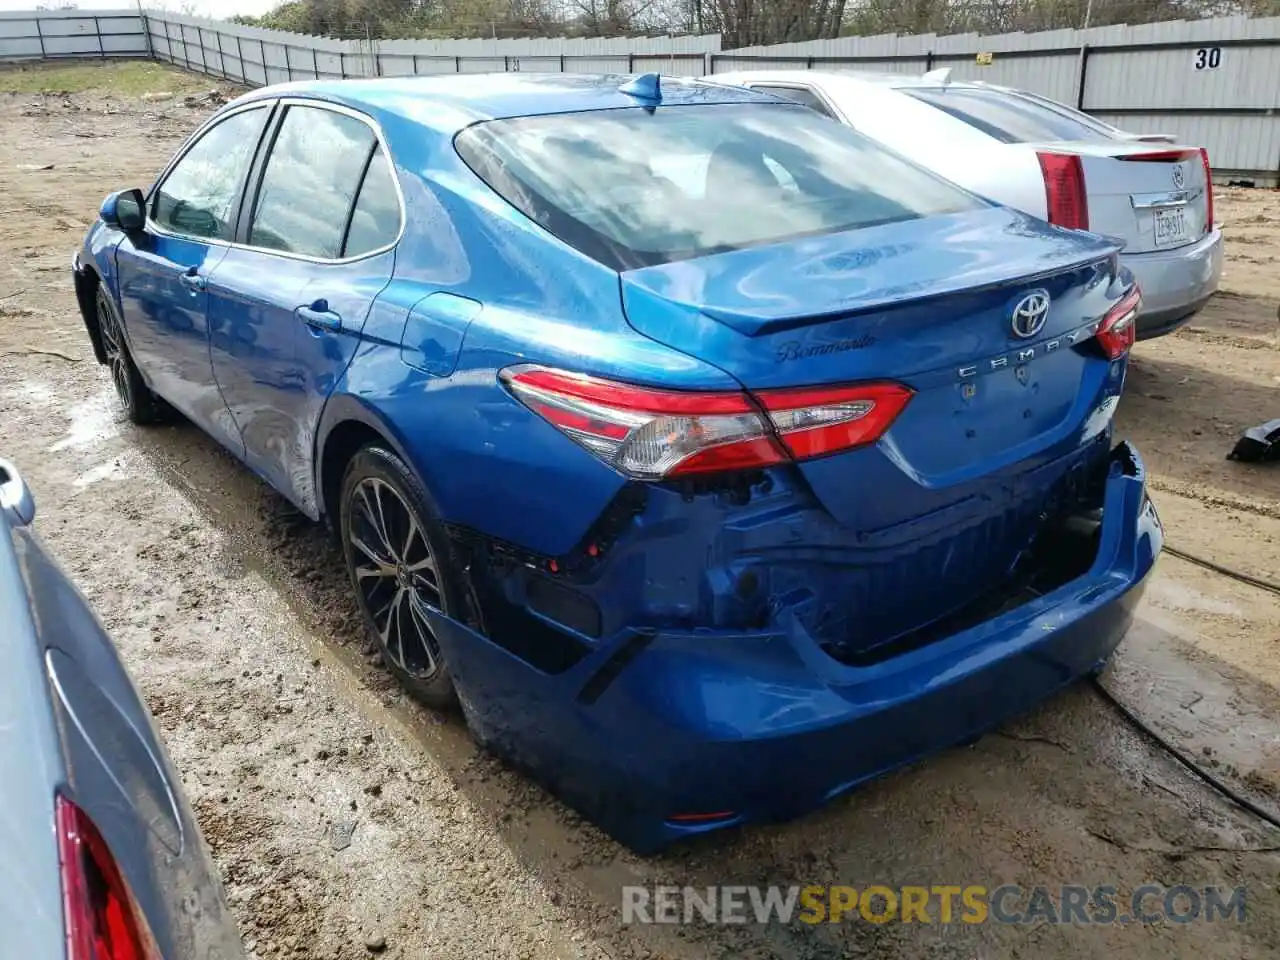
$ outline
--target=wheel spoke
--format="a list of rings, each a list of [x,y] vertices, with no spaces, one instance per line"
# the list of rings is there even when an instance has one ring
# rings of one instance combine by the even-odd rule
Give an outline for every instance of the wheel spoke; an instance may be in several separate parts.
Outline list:
[[[411,548],[415,539],[419,537],[420,533],[416,520],[411,513],[408,516],[408,529],[400,556],[401,561],[407,564],[411,555]]]
[[[359,486],[359,493],[362,500],[366,516],[386,555],[395,560],[399,559],[393,546],[386,526],[380,492],[380,484],[374,481]],[[372,499],[369,495],[372,490]]]
[[[429,552],[425,557],[412,563],[406,564],[405,569],[412,573],[424,570],[432,574],[433,578],[438,575],[433,559]]]
[[[362,553],[378,567],[391,574],[395,573],[395,564],[387,559],[365,543],[360,537],[352,535],[349,539],[352,546]]]
[[[408,607],[417,642],[426,662],[423,668],[423,672],[434,672],[436,668],[435,643],[435,638],[420,601],[412,594],[409,599]]]
[[[384,613],[390,612],[390,608],[393,608],[399,598],[399,590],[398,588],[392,592],[392,597],[377,610],[372,616],[374,619],[374,623],[380,621]],[[384,637],[387,632],[384,625],[378,628],[378,635]]]
[[[388,605],[386,621],[380,633],[381,640],[384,648],[398,666],[405,670],[403,648],[403,641],[399,624],[399,612],[405,594],[404,590],[398,590]],[[393,634],[395,639],[393,648],[392,641]]]
[[[356,575],[358,582],[370,578],[386,578],[396,576],[396,569],[378,565],[361,565],[356,568]]]

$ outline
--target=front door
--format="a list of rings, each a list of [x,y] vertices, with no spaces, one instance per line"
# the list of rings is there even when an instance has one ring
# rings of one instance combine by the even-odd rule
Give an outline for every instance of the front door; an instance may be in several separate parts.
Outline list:
[[[324,404],[353,357],[370,305],[391,279],[402,214],[393,174],[369,120],[315,103],[294,103],[286,106],[264,165],[248,222],[241,225],[240,241],[211,274],[209,286],[212,365],[222,394],[239,427],[250,466],[310,515],[317,515],[312,461],[317,427]]]
[[[165,175],[149,199],[146,232],[123,238],[116,251],[123,320],[133,358],[152,389],[235,451],[241,452],[239,433],[217,391],[210,366],[207,321],[207,279],[224,257],[234,236],[240,196],[271,106],[261,105],[226,116],[197,137]]]

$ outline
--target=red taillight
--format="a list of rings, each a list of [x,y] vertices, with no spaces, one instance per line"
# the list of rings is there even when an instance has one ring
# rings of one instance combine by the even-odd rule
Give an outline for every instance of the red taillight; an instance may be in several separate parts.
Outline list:
[[[1049,222],[1063,227],[1086,230],[1089,226],[1088,208],[1082,161],[1079,156],[1038,151],[1037,155],[1044,180]]]
[[[56,798],[56,831],[61,871],[68,960],[153,960],[157,955],[128,888],[103,838],[85,813],[59,794]]]
[[[872,442],[882,435],[912,395],[908,387],[884,383],[762,391],[757,395],[764,412],[743,392],[688,392],[648,388],[536,366],[522,366],[502,371],[501,378],[521,402],[614,468],[640,479],[656,480],[667,477],[765,467],[793,458],[805,459]]]
[[[879,439],[901,412],[913,394],[909,388],[897,383],[870,383],[840,387],[819,387],[762,391],[758,395],[788,451],[797,459],[806,459],[870,443]]]
[[[1109,310],[1099,327],[1096,338],[1108,359],[1116,359],[1126,354],[1136,341],[1137,326],[1136,322],[1141,306],[1141,296],[1139,288],[1135,285],[1118,303]]]
[[[1199,150],[1203,166],[1205,182],[1206,214],[1206,233],[1212,231],[1214,224],[1214,195],[1212,179],[1212,171],[1207,149],[1202,146]]]
[[[1193,149],[1174,149],[1172,150],[1162,150],[1120,155],[1115,158],[1125,162],[1179,162],[1197,157],[1200,151]]]

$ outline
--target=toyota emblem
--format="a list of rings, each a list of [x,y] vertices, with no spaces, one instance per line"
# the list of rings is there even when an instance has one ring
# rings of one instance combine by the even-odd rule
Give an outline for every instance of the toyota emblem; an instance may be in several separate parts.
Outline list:
[[[1050,306],[1050,297],[1047,291],[1041,289],[1033,291],[1022,298],[1013,309],[1011,317],[1012,332],[1016,336],[1024,339],[1036,336],[1043,328],[1046,322]]]
[[[1172,169],[1172,178],[1173,186],[1177,189],[1182,189],[1185,184],[1185,172],[1181,163],[1175,163]]]

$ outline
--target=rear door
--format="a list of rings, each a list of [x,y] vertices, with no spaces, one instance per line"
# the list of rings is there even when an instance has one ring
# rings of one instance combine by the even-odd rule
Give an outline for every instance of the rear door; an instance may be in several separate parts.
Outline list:
[[[241,193],[271,109],[270,104],[259,104],[224,116],[198,136],[163,176],[149,199],[146,231],[121,240],[116,253],[121,305],[132,355],[154,390],[202,427],[238,452],[240,439],[213,382],[207,342],[207,278],[226,253],[234,234]]]
[[[219,387],[242,433],[249,465],[309,514],[316,510],[312,460],[316,427],[323,406],[351,359],[372,302],[391,279],[403,210],[391,163],[372,121],[359,113],[315,101],[287,101],[246,195],[238,241],[209,278],[212,364]]]

